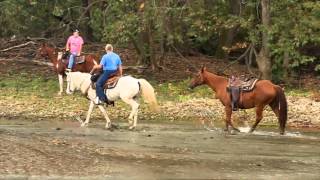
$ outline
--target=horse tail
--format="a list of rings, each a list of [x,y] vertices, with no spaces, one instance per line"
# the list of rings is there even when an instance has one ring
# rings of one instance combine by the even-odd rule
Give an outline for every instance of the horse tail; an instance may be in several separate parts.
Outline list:
[[[144,79],[138,79],[142,93],[142,96],[144,100],[148,103],[152,111],[157,112],[159,111],[159,109],[157,101],[155,94],[154,89],[150,83]]]
[[[284,134],[286,124],[287,120],[287,111],[288,113],[287,102],[286,97],[283,90],[280,86],[276,86],[277,96],[277,102],[279,109],[279,117],[278,117],[280,128],[280,134]]]

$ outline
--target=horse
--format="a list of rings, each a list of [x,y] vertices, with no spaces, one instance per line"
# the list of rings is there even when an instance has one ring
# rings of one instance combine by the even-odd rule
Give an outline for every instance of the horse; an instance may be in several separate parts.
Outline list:
[[[105,90],[106,95],[109,101],[115,101],[120,99],[124,102],[130,105],[132,109],[128,119],[129,119],[129,129],[134,129],[137,125],[139,105],[136,99],[140,93],[143,98],[149,105],[152,111],[159,111],[158,105],[153,87],[149,82],[144,79],[137,79],[131,76],[123,76],[119,78],[119,79],[115,87]],[[81,127],[87,126],[89,123],[91,114],[93,109],[95,105],[94,101],[96,97],[96,90],[92,88],[91,79],[91,74],[88,73],[74,72],[67,73],[67,93],[72,93],[77,90],[80,90],[82,94],[86,95],[90,102],[89,108],[87,114],[85,122],[82,122]],[[106,129],[110,128],[111,122],[109,118],[103,105],[98,105],[99,109],[103,114],[106,120]]]
[[[242,92],[240,95],[241,100],[241,104],[240,109],[246,109],[255,108],[256,114],[256,118],[255,122],[251,128],[249,132],[253,132],[263,117],[263,111],[265,106],[269,105],[277,117],[278,119],[280,134],[283,135],[285,131],[285,128],[287,120],[287,102],[286,97],[283,90],[280,86],[274,84],[268,80],[258,80],[253,90],[249,92]],[[227,91],[228,79],[224,77],[217,75],[207,71],[206,67],[202,67],[201,69],[190,82],[189,88],[193,89],[194,88],[201,85],[207,85],[215,92],[215,96],[225,107],[225,112],[226,116],[225,123],[225,131],[229,131],[229,125],[236,131],[241,132],[236,128],[234,127],[231,120],[232,110],[231,100],[230,96]]]
[[[41,57],[49,58],[51,62],[53,65],[54,70],[58,75],[59,85],[60,91],[59,89],[58,95],[62,95],[63,91],[63,76],[65,76],[65,71],[67,67],[67,63],[69,62],[63,62],[62,58],[64,54],[63,52],[59,52],[54,48],[48,46],[47,43],[42,43],[41,47],[38,50],[38,55],[43,56]],[[90,72],[92,69],[94,65],[99,63],[97,56],[90,54],[85,56],[85,60],[83,63],[79,64],[75,64],[72,70],[75,71],[86,72]]]

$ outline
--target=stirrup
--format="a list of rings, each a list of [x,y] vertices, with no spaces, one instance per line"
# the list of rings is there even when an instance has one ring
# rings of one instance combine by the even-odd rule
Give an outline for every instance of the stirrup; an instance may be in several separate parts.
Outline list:
[[[72,69],[67,68],[65,71],[66,72],[72,72]]]

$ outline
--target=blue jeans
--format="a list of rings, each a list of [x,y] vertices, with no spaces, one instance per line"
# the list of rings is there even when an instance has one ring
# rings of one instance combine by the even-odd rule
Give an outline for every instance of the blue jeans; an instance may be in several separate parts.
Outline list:
[[[96,93],[100,100],[106,102],[107,100],[107,98],[104,92],[104,88],[103,87],[106,81],[107,81],[111,74],[115,73],[116,72],[118,71],[116,70],[104,70],[102,74],[100,76],[96,83]]]
[[[73,67],[76,56],[76,53],[71,53],[69,57],[69,61],[68,66],[69,69],[73,69],[71,68]]]

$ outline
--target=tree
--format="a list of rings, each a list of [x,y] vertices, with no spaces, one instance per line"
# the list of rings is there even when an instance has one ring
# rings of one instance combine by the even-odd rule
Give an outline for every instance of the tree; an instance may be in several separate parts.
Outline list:
[[[270,38],[268,32],[270,29],[270,20],[271,22],[270,15],[270,0],[261,0],[261,4],[262,10],[261,14],[262,22],[262,30],[261,45],[261,49],[256,60],[260,71],[262,74],[262,79],[267,79],[271,80],[272,79],[272,75],[271,73],[272,69],[272,65],[270,52],[269,41]]]

